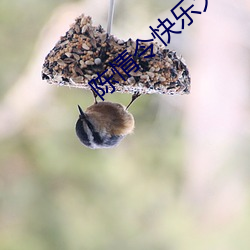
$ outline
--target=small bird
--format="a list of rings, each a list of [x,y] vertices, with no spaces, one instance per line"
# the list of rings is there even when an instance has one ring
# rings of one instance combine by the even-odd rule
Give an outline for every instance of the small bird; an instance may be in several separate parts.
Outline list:
[[[93,92],[95,100],[95,103],[91,106],[87,108],[85,112],[82,109],[78,104],[78,108],[80,114],[75,127],[77,136],[83,144],[87,147],[92,149],[105,148],[110,148],[118,145],[121,140],[127,135],[132,133],[134,128],[134,119],[131,113],[130,114],[127,110],[129,107],[140,94],[136,92],[132,97],[132,99],[128,106],[126,107],[118,103],[106,102],[97,102],[96,97],[98,96]]]

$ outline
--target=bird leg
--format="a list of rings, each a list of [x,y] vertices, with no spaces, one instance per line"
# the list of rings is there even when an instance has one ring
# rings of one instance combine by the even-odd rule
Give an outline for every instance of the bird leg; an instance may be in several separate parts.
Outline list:
[[[97,101],[97,96],[98,96],[95,91],[91,88],[92,93],[94,97],[94,104],[95,104],[99,103]]]
[[[126,110],[130,107],[133,102],[140,96],[142,95],[137,91],[138,92],[135,92],[132,96],[132,98],[129,104],[127,105]]]

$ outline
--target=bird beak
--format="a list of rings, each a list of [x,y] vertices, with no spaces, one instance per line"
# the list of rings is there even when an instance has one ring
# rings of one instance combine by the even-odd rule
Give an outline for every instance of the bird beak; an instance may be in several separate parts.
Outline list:
[[[80,118],[86,118],[85,114],[79,105],[78,104],[78,109],[80,114]]]

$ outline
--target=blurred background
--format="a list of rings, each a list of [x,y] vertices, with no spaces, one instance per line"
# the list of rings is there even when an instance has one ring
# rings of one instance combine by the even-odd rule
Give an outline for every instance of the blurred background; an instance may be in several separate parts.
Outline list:
[[[77,104],[85,108],[93,103],[92,93],[83,90],[49,85],[41,80],[41,70],[44,58],[81,12],[93,17],[94,24],[106,27],[109,0],[72,1],[68,0],[1,0],[0,5],[0,213],[0,250],[108,250],[112,249],[127,250],[223,250],[250,250],[250,91],[249,87],[250,73],[250,0],[235,1],[231,0],[208,1],[208,12],[192,16],[194,22],[179,35],[172,34],[169,47],[183,56],[189,68],[192,79],[191,94],[186,96],[171,96],[149,95],[140,97],[130,109],[136,120],[135,134],[129,136],[115,149],[91,150],[82,146],[75,135],[74,126],[78,117]],[[150,38],[149,25],[156,27],[158,18],[172,17],[170,10],[180,1],[150,0],[117,0],[112,34],[122,39]],[[106,100],[127,104],[132,96],[117,93],[106,96]],[[195,1],[196,11],[203,11],[205,0]],[[182,6],[187,8],[195,2],[188,0]]]

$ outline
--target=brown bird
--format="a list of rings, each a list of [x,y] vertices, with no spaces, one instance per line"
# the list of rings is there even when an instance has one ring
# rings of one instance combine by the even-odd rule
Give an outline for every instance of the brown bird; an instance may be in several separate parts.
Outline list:
[[[136,93],[132,96],[132,99],[127,108],[121,104],[109,102],[97,102],[95,93],[94,95],[95,99],[95,103],[91,106],[87,108],[85,113],[78,104],[78,107],[80,114],[76,124],[76,133],[81,142],[86,146],[92,149],[103,148],[109,148],[118,145],[121,140],[127,135],[133,132],[134,126],[134,119],[131,113],[127,111],[128,108],[140,94]]]

